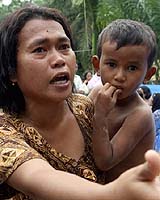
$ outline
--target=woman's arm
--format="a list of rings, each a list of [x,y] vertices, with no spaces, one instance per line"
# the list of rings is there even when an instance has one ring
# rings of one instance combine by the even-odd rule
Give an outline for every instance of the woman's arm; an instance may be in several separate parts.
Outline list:
[[[17,190],[33,198],[33,199],[44,200],[90,200],[88,199],[97,200],[101,200],[106,199],[111,200],[107,197],[105,197],[103,190],[104,186],[91,182],[72,174],[58,170],[56,170],[49,165],[46,161],[39,159],[33,159],[26,162],[17,168],[14,173],[10,176],[7,182],[8,184]]]
[[[53,169],[47,162],[39,159],[35,159],[28,161],[17,168],[17,170],[12,174],[8,180],[8,184],[20,191],[30,196],[34,199],[43,200],[123,200],[121,199],[130,200],[146,200],[150,199],[155,200],[160,200],[160,184],[159,177],[155,178],[160,172],[160,159],[159,154],[151,150],[146,153],[146,163],[139,166],[131,169],[122,174],[118,179],[111,183],[106,185],[101,185],[94,183],[88,181],[75,175]]]

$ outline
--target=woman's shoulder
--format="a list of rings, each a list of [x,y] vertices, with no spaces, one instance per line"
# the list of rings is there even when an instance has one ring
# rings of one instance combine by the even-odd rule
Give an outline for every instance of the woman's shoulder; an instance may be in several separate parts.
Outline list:
[[[4,135],[12,135],[15,131],[15,130],[14,126],[10,120],[10,115],[4,113],[0,115],[0,132],[1,136]]]
[[[88,109],[93,109],[93,103],[90,98],[84,95],[80,94],[73,94],[67,99],[69,100],[67,100],[69,104],[72,109],[76,108],[78,110],[82,110],[80,111]]]
[[[73,94],[67,99],[69,100],[67,100],[70,107],[70,108],[76,117],[80,119],[82,121],[86,121],[87,124],[90,124],[92,121],[94,110],[93,102],[86,96],[81,94]]]
[[[91,104],[92,104],[92,102],[88,96],[81,94],[77,93],[73,93],[70,97],[71,97],[72,101],[74,101],[78,103]]]

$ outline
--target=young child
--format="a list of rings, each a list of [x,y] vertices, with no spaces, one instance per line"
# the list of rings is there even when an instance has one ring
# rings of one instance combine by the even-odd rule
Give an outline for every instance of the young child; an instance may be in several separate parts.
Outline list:
[[[97,88],[91,92],[89,96],[95,102],[95,118],[93,140],[93,150],[96,163],[99,168],[107,173],[106,178],[108,182],[114,180],[123,172],[132,167],[144,162],[144,153],[153,147],[154,135],[154,126],[151,109],[149,107],[136,92],[137,89],[144,80],[149,80],[156,70],[152,65],[156,54],[156,40],[155,35],[149,26],[139,22],[130,20],[121,19],[114,21],[110,24],[100,33],[98,41],[98,55],[92,57],[92,62],[96,70],[100,69],[103,86]]]

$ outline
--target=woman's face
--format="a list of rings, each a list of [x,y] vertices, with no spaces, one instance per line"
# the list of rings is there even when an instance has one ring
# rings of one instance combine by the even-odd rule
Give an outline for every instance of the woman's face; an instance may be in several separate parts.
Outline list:
[[[24,96],[27,104],[29,102],[44,103],[64,100],[71,93],[72,89],[73,77],[74,77],[76,61],[75,54],[72,49],[69,38],[66,35],[62,26],[57,22],[53,20],[34,19],[27,22],[21,31],[19,35],[18,47],[17,60],[17,75],[15,80],[19,86]]]

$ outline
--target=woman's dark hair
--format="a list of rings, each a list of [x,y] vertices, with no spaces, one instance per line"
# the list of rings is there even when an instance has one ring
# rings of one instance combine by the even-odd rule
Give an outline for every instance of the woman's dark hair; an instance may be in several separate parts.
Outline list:
[[[4,112],[17,115],[25,111],[25,102],[24,97],[20,89],[17,84],[13,85],[10,78],[14,78],[16,74],[17,60],[18,38],[20,32],[27,22],[33,19],[37,19],[52,20],[56,21],[61,24],[67,36],[70,40],[73,49],[73,44],[70,27],[65,17],[61,13],[61,12],[55,9],[31,5],[26,7],[22,8],[7,16],[0,24],[0,108],[2,108]]]
[[[160,93],[154,93],[153,95],[152,108],[152,112],[155,112],[156,110],[160,109]]]

